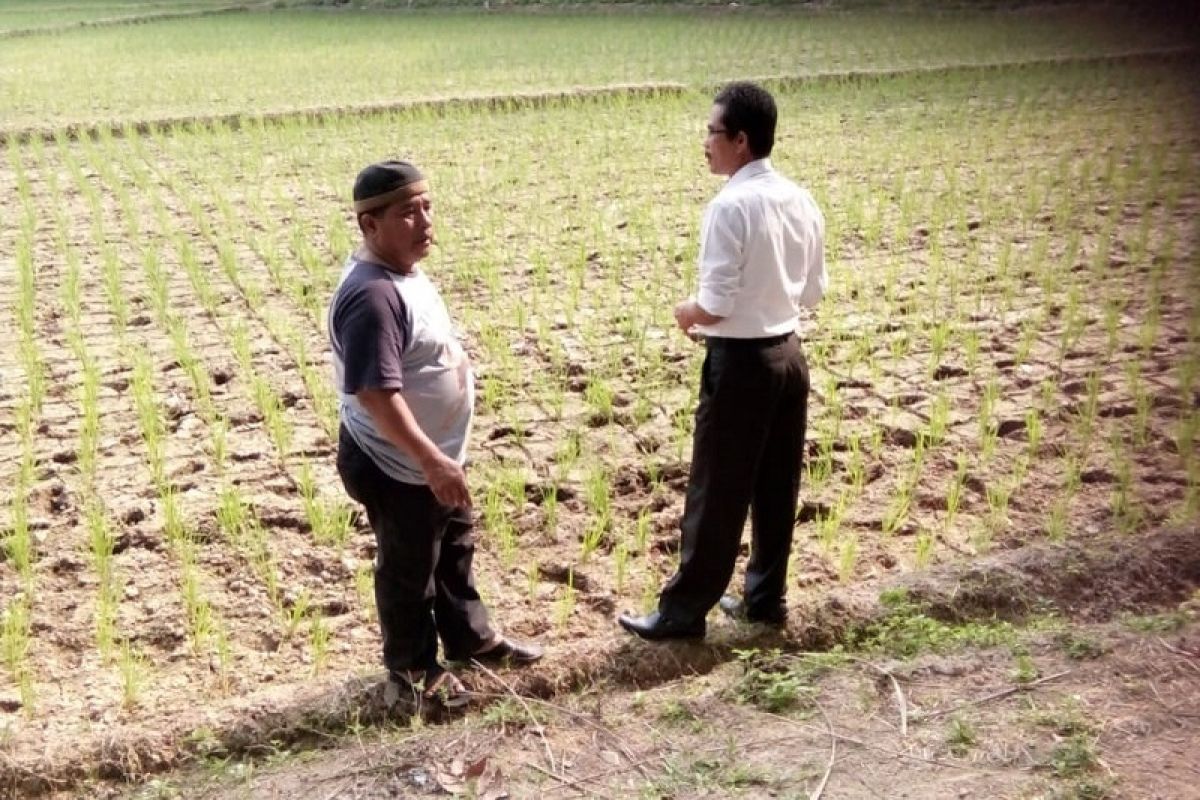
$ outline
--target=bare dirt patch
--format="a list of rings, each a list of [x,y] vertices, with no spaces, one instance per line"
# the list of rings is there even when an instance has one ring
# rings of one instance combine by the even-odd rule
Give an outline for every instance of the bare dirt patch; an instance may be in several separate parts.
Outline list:
[[[827,652],[836,664],[846,649],[872,659],[880,649],[890,657],[946,647],[952,634],[928,632],[939,618],[952,624],[987,625],[1003,620],[1035,623],[1054,611],[1055,642],[1078,657],[1096,655],[1109,647],[1094,641],[1086,626],[1099,620],[1166,609],[1170,612],[1142,627],[1169,633],[1196,613],[1194,594],[1200,583],[1200,556],[1195,547],[1196,529],[1161,530],[1139,542],[1118,538],[1053,547],[1033,546],[987,559],[978,564],[910,576],[875,591],[862,587],[836,591],[793,607],[789,626],[781,632],[714,619],[705,643],[653,645],[599,630],[567,652],[553,652],[545,664],[529,670],[498,673],[468,668],[463,677],[483,705],[499,700],[515,707],[528,702],[548,709],[592,694],[647,689],[663,697],[674,691],[690,696],[706,684],[695,677],[729,670],[744,651],[778,652],[778,658],[805,658],[804,653]],[[317,680],[302,690],[291,687],[256,693],[199,713],[182,713],[147,724],[111,727],[101,742],[40,763],[6,761],[3,786],[25,793],[42,793],[97,777],[118,781],[138,781],[199,759],[260,757],[280,750],[318,748],[362,726],[410,726],[419,724],[459,724],[442,710],[426,708],[415,718],[411,706],[393,704],[380,674],[343,681]],[[981,681],[971,677],[958,686],[941,684],[942,699],[922,703],[942,708],[971,694]],[[1186,664],[1200,641],[1190,634],[1161,644],[1164,656],[1173,655]],[[978,671],[978,668],[931,666],[911,669],[955,677]],[[1025,652],[1008,625],[997,635],[1009,642],[1011,653]],[[1040,575],[1073,576],[1068,584],[1039,583]],[[91,784],[84,792],[119,792],[115,784]],[[1118,579],[1119,591],[1110,593],[1117,564],[1129,567]],[[874,678],[909,668],[892,665]],[[888,597],[902,597],[900,610]],[[809,780],[807,773],[786,780]]]
[[[207,771],[170,774],[139,794],[95,784],[93,791],[116,796],[359,798],[450,795],[485,797],[653,797],[796,796],[941,798],[950,797],[1112,797],[1179,798],[1190,796],[1197,773],[1192,755],[1200,745],[1200,609],[1193,600],[1157,616],[1131,618],[1122,623],[1072,623],[1053,629],[1015,629],[1002,647],[933,647],[905,659],[878,648],[850,657],[841,652],[809,654],[771,649],[771,641],[747,640],[740,658],[677,678],[664,673],[645,690],[630,693],[625,683],[602,680],[551,699],[516,696],[510,682],[474,675],[486,701],[481,709],[443,724],[402,722],[339,739],[330,749],[294,757],[279,749],[267,761],[211,761]]]

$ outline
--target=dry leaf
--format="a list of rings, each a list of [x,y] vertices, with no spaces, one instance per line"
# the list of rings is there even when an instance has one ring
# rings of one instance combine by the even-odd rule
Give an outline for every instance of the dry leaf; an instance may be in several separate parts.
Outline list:
[[[619,766],[621,760],[618,754],[611,750],[601,750],[599,754],[602,760],[612,766]]]
[[[501,784],[503,776],[499,767],[490,764],[486,773],[480,780],[477,788],[479,800],[501,800],[510,797]]]
[[[436,780],[442,790],[452,795],[462,795],[466,789],[466,784],[462,781],[444,772],[438,771],[436,774]]]
[[[488,761],[487,757],[484,757],[466,767],[465,776],[469,778],[480,777],[488,767]]]

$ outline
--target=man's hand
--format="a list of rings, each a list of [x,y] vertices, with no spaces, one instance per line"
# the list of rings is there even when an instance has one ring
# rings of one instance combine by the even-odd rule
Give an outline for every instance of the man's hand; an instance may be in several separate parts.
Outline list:
[[[465,472],[457,462],[445,456],[439,450],[436,455],[421,464],[422,469],[428,484],[436,499],[443,505],[456,508],[471,506],[472,502],[466,480]]]
[[[698,341],[701,337],[692,331],[696,325],[710,325],[718,323],[725,318],[708,313],[693,299],[688,299],[677,304],[674,309],[674,317],[678,327],[694,341]]]
[[[681,331],[690,335],[690,329],[692,326],[690,310],[691,312],[692,301],[687,300],[677,303],[674,309],[674,318]]]
[[[443,454],[421,429],[399,391],[388,389],[384,390],[363,390],[356,395],[375,423],[377,428],[390,442],[417,462],[432,492],[440,504],[452,507],[471,507],[471,500],[464,471],[456,461]]]

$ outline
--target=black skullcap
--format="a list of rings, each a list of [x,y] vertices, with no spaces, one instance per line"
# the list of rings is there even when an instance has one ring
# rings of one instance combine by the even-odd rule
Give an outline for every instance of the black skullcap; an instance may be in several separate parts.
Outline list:
[[[428,190],[424,176],[418,168],[409,162],[400,160],[388,160],[367,166],[358,175],[355,181],[353,191],[354,209],[355,213],[361,213],[385,206],[395,201],[414,196]]]

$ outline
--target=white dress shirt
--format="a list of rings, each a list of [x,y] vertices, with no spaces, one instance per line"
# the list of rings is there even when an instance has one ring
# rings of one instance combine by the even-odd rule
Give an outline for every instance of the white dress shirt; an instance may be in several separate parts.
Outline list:
[[[796,329],[800,307],[814,307],[822,297],[828,284],[823,248],[825,225],[823,215],[810,193],[774,170],[768,158],[750,162],[734,173],[706,209],[701,228],[698,304],[704,311],[724,319],[713,325],[695,326],[701,335],[734,338],[759,338],[791,333]]]

